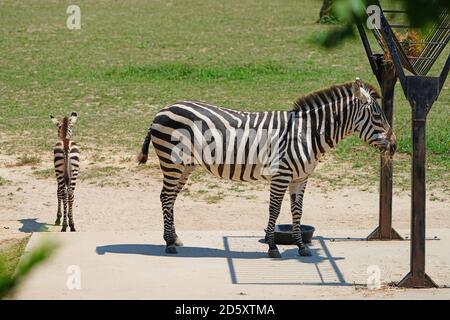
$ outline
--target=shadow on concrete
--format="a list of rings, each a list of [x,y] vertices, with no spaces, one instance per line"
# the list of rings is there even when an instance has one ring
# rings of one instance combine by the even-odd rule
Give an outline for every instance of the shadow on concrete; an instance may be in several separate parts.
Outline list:
[[[280,260],[293,259],[298,261],[301,263],[305,263],[314,264],[319,281],[297,282],[274,282],[269,280],[264,282],[260,282],[238,281],[237,273],[233,261],[233,257],[227,257],[227,261],[230,272],[231,282],[235,284],[281,285],[279,284],[290,285],[311,285],[334,286],[353,286],[357,284],[346,282],[343,274],[335,261],[345,259],[342,257],[334,257],[331,253],[325,241],[330,239],[319,236],[312,238],[320,243],[320,248],[310,248],[312,255],[311,257],[302,257],[297,255],[298,249],[296,246],[292,249],[285,250],[282,254],[283,258]],[[328,262],[331,266],[334,272],[336,278],[336,282],[329,282],[325,281],[321,270],[319,264],[323,263]],[[226,250],[230,248],[229,239],[238,238],[259,238],[254,236],[224,236],[223,239],[224,243],[224,247]],[[260,239],[259,242],[265,242],[265,239]],[[323,251],[324,255],[320,255],[319,251]]]
[[[48,231],[48,225],[50,224],[45,223],[41,223],[36,220],[39,218],[34,218],[30,219],[22,219],[18,220],[22,225],[19,229],[19,231],[26,233],[39,232],[44,232]]]
[[[125,254],[136,254],[154,256],[168,256],[176,258],[207,258],[211,257],[224,258],[228,257],[238,259],[254,259],[267,258],[267,254],[264,252],[250,252],[230,251],[221,249],[217,249],[200,247],[187,247],[189,246],[178,247],[178,254],[169,254],[165,253],[165,245],[141,244],[118,244],[114,245],[97,246],[96,250],[96,254],[102,255],[106,253]]]
[[[96,247],[96,253],[102,255],[107,253],[122,254],[134,254],[154,256],[168,256],[176,258],[211,258],[244,259],[259,259],[282,260],[298,260],[305,263],[321,263],[324,259],[317,252],[318,249],[312,249],[313,256],[309,257],[302,257],[289,254],[289,252],[297,251],[297,249],[292,249],[286,250],[282,253],[283,257],[280,259],[273,259],[269,258],[266,252],[251,252],[233,251],[229,249],[229,246],[224,239],[225,249],[219,249],[200,247],[187,247],[189,246],[178,247],[178,254],[169,254],[165,253],[165,245],[141,244],[120,244],[100,246]],[[225,240],[228,237],[224,237]]]
[[[241,241],[249,238],[259,239],[259,237],[253,236],[223,236],[224,249],[220,249],[200,247],[190,247],[186,246],[178,248],[178,254],[173,255],[165,253],[165,245],[143,244],[119,244],[100,246],[96,247],[96,254],[103,255],[108,253],[117,254],[133,254],[153,256],[161,256],[177,258],[226,258],[230,273],[231,283],[236,284],[280,285],[310,285],[333,286],[355,286],[355,283],[348,283],[338,266],[336,261],[344,259],[343,257],[334,257],[326,244],[325,238],[319,236],[312,238],[319,243],[320,247],[316,248],[310,248],[313,256],[307,257],[302,257],[297,254],[297,247],[288,249],[281,252],[283,258],[277,259],[272,259],[268,257],[266,252],[253,252],[233,251],[230,247],[230,239]],[[292,260],[299,262],[299,268],[303,264],[314,264],[316,274],[313,281],[278,282],[269,280],[260,282],[246,282],[238,281],[238,273],[233,259],[260,259],[278,261]],[[327,262],[333,271],[333,277],[336,281],[325,281],[320,265]],[[255,272],[261,272],[256,266]]]

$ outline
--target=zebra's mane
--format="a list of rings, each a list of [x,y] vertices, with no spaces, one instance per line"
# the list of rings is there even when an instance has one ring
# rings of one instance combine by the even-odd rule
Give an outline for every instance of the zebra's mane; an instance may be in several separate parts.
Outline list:
[[[61,136],[65,138],[67,135],[69,120],[67,116],[65,117],[64,117],[62,121],[61,132]]]
[[[319,105],[326,101],[329,102],[334,102],[340,95],[344,96],[346,92],[352,93],[352,86],[353,82],[349,82],[342,84],[336,85],[323,89],[321,89],[300,97],[294,101],[293,107],[292,111],[296,111],[309,110],[313,104]],[[374,99],[380,98],[380,95],[377,89],[373,85],[363,82],[363,86],[369,93]]]

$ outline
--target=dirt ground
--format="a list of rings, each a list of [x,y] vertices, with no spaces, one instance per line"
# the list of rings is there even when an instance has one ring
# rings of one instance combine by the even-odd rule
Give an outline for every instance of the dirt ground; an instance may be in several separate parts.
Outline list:
[[[75,193],[74,219],[77,231],[143,231],[162,230],[162,217],[159,198],[161,183],[161,175],[153,156],[146,166],[137,166],[133,157],[121,158],[114,155],[100,166],[95,166],[94,161],[82,160],[80,175],[87,177],[78,181]],[[194,173],[175,205],[175,219],[178,232],[182,234],[183,230],[264,230],[268,217],[268,185],[263,183],[245,184],[220,180],[210,176]],[[57,212],[56,182],[53,176],[51,162],[18,166],[14,157],[0,156],[0,176],[7,181],[0,188],[0,242],[13,238],[20,238],[37,231],[59,231],[60,227],[53,225]],[[318,229],[372,229],[378,224],[378,193],[375,186],[362,191],[360,187],[325,188],[320,180],[311,179],[306,190],[302,223],[314,225]],[[450,200],[446,194],[437,194],[433,190],[433,198],[427,202],[427,228],[450,228],[449,206]],[[399,229],[408,229],[410,224],[410,193],[396,191],[393,201],[393,226]],[[286,196],[278,223],[290,223],[289,200]],[[49,174],[43,177],[35,173],[43,170]]]
[[[162,237],[162,217],[159,198],[161,175],[154,155],[145,166],[138,166],[132,156],[122,158],[119,152],[105,158],[87,154],[82,158],[80,176],[75,193],[74,219],[79,236],[103,234],[143,235],[152,232],[161,232],[160,245],[164,244]],[[268,218],[268,185],[264,183],[245,184],[221,180],[195,171],[175,204],[175,217],[177,232],[182,240],[196,230],[209,231],[263,232]],[[0,156],[0,176],[3,182],[0,186],[0,248],[17,239],[21,239],[36,231],[59,232],[60,227],[53,225],[57,209],[56,185],[51,161],[22,166],[15,157]],[[378,224],[378,192],[376,187],[359,186],[333,187],[319,179],[311,178],[304,199],[304,213],[302,223],[316,226],[316,235],[344,237],[357,235],[363,237]],[[427,229],[450,229],[450,219],[448,212],[450,201],[449,196],[434,189],[427,203]],[[395,189],[393,203],[393,226],[405,236],[410,224],[410,194]],[[289,200],[286,195],[278,223],[290,223]],[[414,289],[403,292],[397,298],[421,298]],[[448,263],[435,264],[438,275],[448,268]],[[378,293],[377,298],[389,297],[389,288]],[[351,290],[347,298],[365,296]],[[402,270],[392,278],[398,279],[406,271]],[[431,290],[429,294],[433,297],[441,292]],[[408,250],[400,250],[406,255],[402,261],[407,261]],[[322,162],[316,170],[321,170]],[[73,238],[67,234],[67,239]]]

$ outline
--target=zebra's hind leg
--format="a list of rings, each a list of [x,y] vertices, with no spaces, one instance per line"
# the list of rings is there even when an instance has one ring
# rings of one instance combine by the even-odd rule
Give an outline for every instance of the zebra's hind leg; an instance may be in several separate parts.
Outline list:
[[[160,196],[162,207],[164,222],[164,239],[166,242],[166,253],[177,254],[176,243],[176,237],[174,222],[174,214],[173,209],[175,201],[179,191],[179,184],[185,170],[185,165],[167,164],[165,163],[161,165],[164,176],[162,190]]]
[[[174,202],[188,180],[189,176],[193,171],[196,167],[193,165],[187,165],[184,170],[184,171],[181,176],[177,186],[176,191]],[[175,225],[173,220],[172,227],[172,232],[175,240],[174,244],[176,245],[174,246],[183,246],[183,243],[178,236],[175,230]]]
[[[274,237],[274,232],[276,221],[280,213],[281,206],[283,198],[289,183],[288,177],[283,177],[279,176],[273,178],[271,182],[270,189],[269,219],[267,227],[265,230],[266,232],[266,240],[269,247],[268,253],[269,257],[274,258],[281,258],[281,255],[276,245]]]
[[[293,235],[295,242],[299,249],[298,252],[300,256],[310,256],[312,255],[308,246],[303,243],[300,226],[301,226],[302,209],[304,192],[307,184],[307,179],[303,180],[290,182],[289,189],[291,204],[291,209],[293,225]]]
[[[74,186],[72,185],[70,185],[68,189],[68,214],[70,231],[73,232],[77,231],[76,230],[74,224],[73,215],[73,211],[74,193]]]
[[[58,181],[57,194],[58,204],[57,217],[55,221],[55,225],[58,226],[61,224],[62,210],[61,212],[62,195],[63,191],[61,186],[60,185]]]
[[[67,228],[68,225],[67,220],[67,215],[68,199],[68,195],[67,188],[64,186],[62,189],[63,210],[63,220],[61,232],[65,232]]]

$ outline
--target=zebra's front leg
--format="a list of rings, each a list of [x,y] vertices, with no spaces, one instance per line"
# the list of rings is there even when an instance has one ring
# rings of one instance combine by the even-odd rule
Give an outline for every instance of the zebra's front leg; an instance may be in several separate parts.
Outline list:
[[[304,192],[307,184],[307,179],[303,180],[291,182],[289,186],[289,190],[291,202],[291,209],[293,225],[293,235],[295,242],[299,249],[298,252],[300,256],[311,256],[311,253],[308,247],[303,243],[300,226],[301,226],[302,209]]]
[[[57,213],[57,217],[55,221],[55,225],[58,226],[59,226],[61,222],[62,212],[61,210],[62,196],[63,191],[61,186],[60,185],[58,181],[57,194],[58,206]]]
[[[267,227],[265,230],[266,232],[266,240],[269,247],[268,253],[270,258],[281,258],[281,255],[276,245],[274,237],[274,231],[276,222],[281,210],[281,206],[285,192],[289,183],[288,181],[282,178],[274,179],[272,181],[270,187],[270,194],[269,215],[269,219]]]
[[[68,192],[68,214],[70,231],[73,232],[77,231],[76,230],[74,224],[73,215],[73,211],[74,193],[74,186],[70,186]]]

